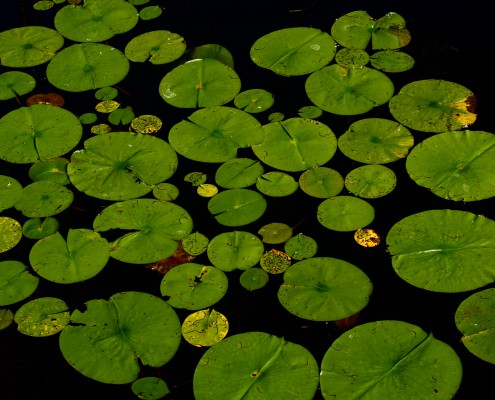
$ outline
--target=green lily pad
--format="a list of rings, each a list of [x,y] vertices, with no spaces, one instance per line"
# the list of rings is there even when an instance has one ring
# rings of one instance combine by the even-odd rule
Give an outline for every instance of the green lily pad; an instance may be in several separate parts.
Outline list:
[[[345,178],[345,186],[350,192],[359,197],[368,199],[382,197],[390,193],[396,187],[397,178],[393,170],[382,165],[366,165],[354,169],[347,174]]]
[[[289,172],[302,171],[325,164],[332,158],[336,151],[337,147],[337,140],[335,135],[331,129],[326,125],[320,122],[303,118],[291,118],[285,121],[268,123],[262,127],[265,133],[264,139],[261,143],[252,145],[252,149],[257,157],[266,164],[274,168]]]
[[[199,59],[210,58],[215,59],[221,62],[234,70],[234,62],[233,57],[230,51],[226,48],[220,45],[216,44],[206,44],[192,48],[187,54],[188,59]]]
[[[161,7],[157,5],[153,6],[150,6],[142,8],[139,13],[139,17],[140,19],[145,21],[157,18],[163,13],[162,7]]]
[[[0,216],[0,253],[6,252],[14,247],[19,243],[22,238],[22,227],[18,221],[10,217]]]
[[[373,206],[366,201],[352,196],[337,196],[325,200],[318,206],[317,215],[318,221],[325,227],[332,230],[344,232],[347,231],[353,231],[366,226],[374,220],[375,214]]]
[[[201,109],[194,112],[187,119],[176,124],[170,129],[168,139],[170,144],[177,152],[185,157],[195,161],[217,163],[222,163],[236,157],[239,148],[245,148],[262,142],[264,137],[264,131],[259,121],[248,113],[231,107],[219,106]]]
[[[234,158],[223,163],[217,170],[215,174],[215,182],[220,186],[227,189],[244,188],[255,184],[259,176],[263,174],[264,170],[263,166],[259,161],[248,158]]]
[[[417,287],[431,291],[452,293],[477,289],[495,281],[495,221],[479,215],[464,211],[452,210],[430,210],[408,216],[395,224],[389,231],[386,238],[389,253],[392,257],[392,265],[397,274],[408,283]]]
[[[9,309],[0,309],[0,330],[6,329],[9,325],[10,326],[14,319],[14,315],[13,312]]]
[[[116,88],[112,87],[104,87],[97,90],[96,90],[95,94],[95,98],[101,101],[113,100],[117,97],[119,92]]]
[[[230,189],[219,193],[210,199],[208,203],[208,209],[219,223],[226,226],[241,226],[249,224],[259,219],[264,213],[267,207],[267,202],[261,194],[255,191],[248,189]]]
[[[285,242],[292,237],[293,233],[293,229],[288,225],[284,223],[273,222],[265,225],[259,229],[258,233],[262,238],[262,242],[269,244],[280,244]]]
[[[292,259],[300,261],[301,260],[311,258],[316,254],[318,247],[316,240],[311,237],[305,235],[300,233],[286,241],[284,245],[284,250]]]
[[[234,231],[232,232],[224,232],[212,238],[208,246],[207,253],[209,261],[218,268],[224,271],[232,271],[236,269],[246,270],[256,265],[259,261],[264,252],[264,243],[255,235],[246,231]]]
[[[430,189],[433,194],[449,200],[469,202],[487,199],[495,196],[495,177],[493,173],[495,169],[495,135],[489,132],[464,130],[459,132],[447,132],[434,135],[425,140],[413,149],[406,160],[406,169],[409,175],[418,185]]]
[[[266,34],[255,41],[250,50],[250,56],[252,61],[261,68],[266,68],[280,75],[289,76],[306,75],[322,68],[332,61],[336,52],[336,47],[335,40],[327,33],[318,29],[309,27],[293,27],[279,30]]]
[[[318,118],[323,114],[323,110],[318,107],[314,106],[304,106],[298,110],[298,114],[300,117],[312,119]]]
[[[32,267],[37,274],[45,279],[56,283],[67,284],[84,281],[96,276],[107,264],[110,254],[110,249],[107,240],[101,237],[99,233],[86,229],[70,229],[66,240],[57,232],[42,239],[36,242],[31,249],[29,256],[30,263]]]
[[[304,171],[299,178],[299,185],[304,192],[312,197],[321,198],[328,198],[336,196],[341,192],[344,187],[344,179],[340,173],[332,168],[324,167],[317,167]]]
[[[128,106],[124,108],[120,108],[111,112],[108,116],[108,122],[109,122],[114,125],[118,126],[119,125],[127,125],[129,124],[134,120],[135,116],[134,111],[133,113],[132,108]]]
[[[260,260],[260,265],[267,273],[272,274],[280,274],[286,271],[289,267],[291,263],[291,258],[285,253],[281,251],[275,249],[271,249],[263,254]]]
[[[132,39],[125,47],[125,54],[130,61],[137,62],[143,62],[147,61],[156,65],[169,63],[180,58],[186,49],[186,44],[184,39],[181,35],[165,30],[157,30],[142,34]]]
[[[165,259],[173,255],[179,246],[178,242],[186,237],[192,232],[193,222],[188,212],[181,207],[172,203],[149,199],[138,199],[114,203],[103,210],[93,221],[93,228],[98,232],[103,232],[115,229],[128,230],[129,232],[111,242],[111,257],[126,263],[141,264],[146,264]]]
[[[188,254],[194,256],[198,256],[206,251],[208,247],[209,241],[208,237],[203,234],[199,232],[194,232],[185,237],[181,242],[184,250]]]
[[[263,288],[267,284],[269,280],[268,272],[261,268],[255,267],[243,271],[240,276],[240,283],[246,290],[250,291],[257,290]]]
[[[307,78],[305,86],[306,92],[309,98],[315,105],[324,110],[333,114],[342,115],[356,115],[363,114],[371,110],[375,107],[385,104],[391,99],[394,93],[394,86],[392,81],[383,73],[379,71],[365,66],[359,69],[349,68],[343,68],[336,64],[334,64],[323,68],[313,73]]]
[[[33,294],[37,287],[39,282],[39,278],[31,274],[22,262],[11,260],[6,261],[0,261],[0,306],[4,306],[14,304],[27,298]]]
[[[384,72],[391,73],[396,73],[408,71],[414,67],[415,61],[413,57],[408,54],[404,52],[391,50],[385,50],[374,53],[370,58],[370,62],[373,67]]]
[[[181,108],[193,108],[219,106],[227,103],[235,98],[239,92],[241,87],[241,82],[239,77],[233,69],[219,61],[211,58],[195,59],[187,62],[175,68],[166,74],[159,84],[159,91],[160,95],[165,101],[173,106]]]
[[[6,100],[29,93],[35,88],[36,84],[36,80],[30,75],[26,73],[18,71],[8,71],[0,74],[0,100]]]
[[[470,90],[459,84],[443,80],[433,79],[412,82],[406,85],[394,96],[390,99],[389,106],[390,112],[397,121],[409,128],[423,132],[439,133],[449,131],[457,131],[467,127],[475,122],[477,116],[474,112],[476,108],[476,98]]]
[[[160,118],[153,115],[141,115],[133,119],[131,123],[131,127],[135,132],[143,134],[148,134],[155,133],[160,130],[163,124]]]
[[[163,201],[172,201],[176,200],[179,195],[179,189],[175,185],[168,183],[160,183],[156,185],[155,185],[153,189],[153,196],[157,199]]]
[[[109,39],[116,35],[129,31],[134,28],[139,20],[138,12],[135,7],[125,0],[106,0],[102,2],[98,0],[84,0],[83,5],[68,5],[60,9],[55,16],[54,20],[55,28],[65,37],[73,41],[80,42],[101,42]]]
[[[338,142],[339,150],[345,155],[352,160],[367,164],[383,164],[393,162],[406,157],[414,144],[414,137],[406,127],[395,121],[378,118],[365,118],[351,124],[346,132],[339,137]]]
[[[30,168],[28,173],[31,180],[35,181],[43,181],[41,180],[52,181],[64,185],[68,185],[70,182],[67,172],[67,165],[70,161],[65,158],[57,157],[55,158],[40,160],[34,163]]]
[[[364,66],[369,62],[370,58],[367,52],[363,50],[359,49],[346,48],[342,48],[336,53],[335,60],[338,65],[344,68],[360,68]]]
[[[139,377],[142,365],[157,368],[167,363],[177,351],[180,343],[180,321],[172,307],[158,297],[147,293],[135,292],[123,292],[112,295],[108,301],[96,299],[86,302],[86,309],[83,313],[76,309],[71,316],[71,323],[62,330],[59,339],[59,345],[63,355],[70,365],[85,376],[100,382],[112,384],[124,384],[133,382]]]
[[[312,400],[317,390],[319,379],[318,375],[319,371],[317,362],[312,355],[306,348],[278,337],[262,332],[248,332],[231,336],[209,348],[203,355],[197,365],[194,373],[193,384],[195,400],[218,399],[256,399],[264,397],[271,399],[293,399]]]
[[[258,177],[256,183],[256,188],[263,194],[274,197],[281,197],[288,196],[292,194],[297,191],[299,185],[292,176],[286,173],[279,171],[270,171]]]
[[[18,325],[18,331],[26,335],[34,337],[44,337],[53,335],[61,331],[70,322],[70,312],[66,303],[60,299],[52,297],[43,297],[32,300],[21,306],[15,314],[14,320]]]
[[[211,346],[222,340],[228,334],[229,324],[227,318],[222,314],[213,309],[214,310],[205,309],[207,310],[201,310],[187,316],[182,325],[182,335],[187,342],[198,347]]]
[[[165,381],[160,378],[156,377],[144,377],[138,379],[132,383],[131,388],[132,392],[140,399],[148,400],[152,400],[161,399],[168,394],[171,393]]]
[[[336,398],[348,400],[359,398],[366,399],[382,398],[387,399],[425,399],[432,398],[445,400],[453,398],[460,385],[462,377],[462,364],[454,350],[447,344],[435,338],[417,326],[401,321],[388,320],[371,322],[357,326],[347,331],[335,340],[322,359],[320,380],[323,398],[327,400]]]
[[[226,293],[228,286],[228,281],[227,277],[223,271],[213,266],[209,266],[193,263],[183,263],[167,272],[163,278],[160,285],[160,294],[165,297],[168,304],[175,308],[191,310],[200,310],[211,306],[218,302]]]
[[[125,200],[140,197],[152,191],[155,185],[164,181],[173,175],[178,165],[178,156],[168,143],[161,139],[153,136],[137,134],[130,132],[113,132],[108,134],[92,137],[84,142],[85,149],[75,151],[68,166],[68,175],[73,185],[79,190],[90,196],[106,200]]]
[[[47,67],[46,73],[48,81],[54,86],[62,90],[73,92],[80,92],[114,85],[120,82],[129,73],[129,61],[121,51],[111,46],[99,43],[83,43],[69,46],[58,53],[50,62]]]
[[[493,349],[495,346],[495,288],[489,288],[471,295],[460,304],[455,314],[455,320],[456,326],[463,335],[461,340],[464,345],[470,352],[481,359],[495,365],[495,356]]]
[[[245,111],[249,113],[257,113],[265,111],[269,109],[274,103],[274,98],[273,94],[263,89],[252,89],[241,92],[234,98],[234,103],[236,107]]]
[[[55,30],[41,26],[28,26],[10,29],[6,31],[0,32],[0,57],[2,66],[17,68],[23,68],[36,66],[47,62],[54,57],[56,53],[64,45],[64,39],[62,35]]]
[[[83,124],[87,125],[88,124],[92,124],[96,122],[98,118],[97,114],[95,113],[84,113],[79,117],[79,121]]]
[[[410,33],[406,28],[406,22],[403,17],[396,13],[390,12],[376,21],[365,11],[355,11],[346,14],[338,18],[333,24],[331,28],[331,35],[341,46],[356,49],[366,49],[370,43],[373,50],[390,49],[395,49],[403,47],[410,43],[411,37]]]
[[[50,9],[56,4],[51,0],[38,0],[40,1],[36,1],[33,5],[33,9],[40,11],[45,11]]]
[[[77,145],[82,135],[82,126],[78,118],[69,111],[58,107],[40,104],[27,107],[22,107],[8,113],[0,119],[0,159],[13,163],[32,163],[38,160],[58,157],[67,153]]]
[[[1,212],[14,206],[20,198],[22,194],[22,185],[15,179],[9,176],[4,175],[0,175],[0,212]]]
[[[14,207],[24,215],[31,218],[52,216],[60,213],[69,207],[75,198],[73,192],[64,186],[58,183],[50,181],[38,181],[30,184],[23,188],[21,197]]]
[[[357,267],[345,261],[328,257],[316,257],[296,262],[284,274],[284,283],[279,287],[278,296],[281,305],[291,313],[301,318],[316,321],[331,321],[340,320],[352,316],[364,308],[368,303],[373,287],[372,283],[363,271]]]
[[[59,222],[55,218],[51,217],[47,217],[42,220],[39,218],[32,218],[26,221],[23,225],[22,231],[24,236],[31,239],[42,239],[57,232],[59,226]]]

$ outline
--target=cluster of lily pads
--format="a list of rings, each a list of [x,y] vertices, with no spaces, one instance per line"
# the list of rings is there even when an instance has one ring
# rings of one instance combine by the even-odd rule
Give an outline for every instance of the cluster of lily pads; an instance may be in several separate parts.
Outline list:
[[[87,377],[104,383],[129,384],[140,399],[163,398],[170,390],[161,378],[141,375],[140,364],[159,368],[171,360],[185,341],[195,346],[209,346],[196,366],[193,382],[196,399],[289,398],[312,399],[319,387],[324,399],[339,398],[452,398],[460,385],[463,367],[453,348],[418,327],[402,321],[383,320],[353,326],[330,345],[321,364],[302,346],[264,332],[249,332],[228,336],[228,319],[212,307],[227,293],[231,271],[242,270],[240,282],[246,291],[261,290],[273,274],[284,274],[277,298],[288,312],[308,321],[340,321],[359,313],[370,301],[374,284],[360,268],[342,259],[317,256],[320,239],[278,220],[248,231],[264,215],[271,199],[289,197],[301,192],[320,202],[312,217],[323,227],[336,232],[354,232],[356,241],[367,248],[380,244],[380,237],[371,227],[376,215],[372,200],[393,192],[398,178],[388,164],[406,158],[406,170],[412,180],[436,196],[456,202],[473,202],[495,196],[495,135],[466,129],[476,121],[474,93],[457,83],[435,79],[411,82],[397,91],[390,76],[414,68],[414,59],[402,50],[412,38],[404,19],[394,11],[376,20],[364,11],[351,12],[335,20],[329,33],[313,27],[292,27],[267,33],[253,43],[249,54],[254,65],[285,77],[306,76],[305,88],[310,104],[289,118],[274,111],[263,124],[256,115],[272,108],[276,96],[260,87],[242,91],[231,53],[219,44],[206,44],[189,50],[181,34],[161,29],[134,36],[122,50],[107,43],[162,13],[158,6],[142,7],[148,0],[87,0],[66,5],[54,0],[35,3],[38,10],[59,6],[53,27],[27,26],[0,32],[0,100],[18,102],[19,107],[0,117],[0,159],[5,163],[28,165],[30,183],[23,186],[15,177],[0,174],[0,250],[8,260],[0,262],[0,307],[23,304],[14,312],[7,308],[0,309],[0,329],[15,322],[20,333],[36,337],[58,334],[61,352],[70,365]],[[415,287],[437,292],[462,292],[483,288],[495,281],[495,222],[483,216],[452,209],[425,210],[397,221],[385,236],[392,266],[399,277]],[[121,263],[142,265],[164,272],[160,287],[161,297],[138,291],[116,293],[108,299],[88,299],[85,310],[71,310],[62,299],[48,297],[32,298],[41,280],[67,285],[95,278],[112,259]],[[136,114],[118,101],[117,85],[127,77],[134,62],[169,66],[157,88],[164,101],[175,108],[192,110],[187,118],[176,122],[165,136],[159,116]],[[495,290],[489,288],[473,294],[460,304],[455,317],[465,346],[480,359],[493,364]],[[208,217],[225,229],[211,238],[198,229],[170,178],[178,175],[185,160],[217,166],[213,178],[200,171],[183,175],[207,202]],[[32,75],[18,70],[46,64],[46,78],[55,90],[75,93],[95,91],[95,108],[77,116],[52,94],[27,99],[38,83]],[[67,235],[62,236],[56,214],[69,213],[75,197],[82,193],[102,203],[102,211],[93,216],[92,229],[66,225]],[[337,136],[329,126],[317,120],[324,113],[361,117]],[[326,165],[338,151],[360,165],[345,176]],[[28,264],[9,258],[11,248],[32,241]],[[393,119],[366,118],[366,113],[387,105]],[[174,309],[194,311],[182,323]],[[415,145],[412,131],[431,134]],[[109,122],[95,123],[105,114]]]

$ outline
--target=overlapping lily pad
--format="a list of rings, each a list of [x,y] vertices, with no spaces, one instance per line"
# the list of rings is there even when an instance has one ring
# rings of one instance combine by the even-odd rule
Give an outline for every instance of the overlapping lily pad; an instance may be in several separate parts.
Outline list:
[[[226,161],[218,168],[215,174],[215,182],[220,186],[228,189],[248,187],[255,184],[258,177],[262,175],[264,171],[264,167],[259,161],[248,158],[237,158]]]
[[[22,262],[13,260],[0,261],[0,306],[10,305],[21,301],[32,295],[38,286],[39,278],[31,274],[26,266]]]
[[[72,191],[66,187],[58,183],[51,181],[36,181],[24,187],[19,201],[16,203],[15,208],[20,211],[26,216],[32,218],[53,216],[60,213],[69,207],[72,203],[74,199],[74,195]]]
[[[165,181],[173,175],[178,165],[178,157],[172,147],[165,141],[157,137],[126,132],[114,132],[104,135],[99,135],[89,139],[84,142],[85,149],[75,151],[67,168],[68,174],[72,184],[79,190],[91,196],[106,200],[125,200],[140,197],[152,191],[155,185]]]

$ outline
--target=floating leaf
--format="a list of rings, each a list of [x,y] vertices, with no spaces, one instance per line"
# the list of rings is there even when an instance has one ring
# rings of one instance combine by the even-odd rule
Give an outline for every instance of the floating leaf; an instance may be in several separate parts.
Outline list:
[[[91,133],[95,134],[100,135],[106,134],[112,131],[112,129],[109,125],[105,124],[99,124],[91,127]]]
[[[211,184],[202,184],[197,187],[197,192],[200,196],[205,197],[211,197],[215,196],[218,192],[218,188],[215,185]]]
[[[457,391],[462,380],[462,365],[458,356],[450,346],[428,334],[417,326],[401,321],[388,320],[371,322],[357,326],[347,331],[334,341],[322,359],[320,381],[323,398],[327,400],[335,398],[350,400],[355,399],[357,393],[364,398],[380,398],[395,399],[418,398],[452,399]]]
[[[263,194],[274,197],[281,197],[288,196],[292,194],[297,191],[299,185],[292,176],[286,173],[279,171],[271,171],[262,175],[257,179],[256,184],[256,188]]]
[[[323,112],[323,110],[318,107],[314,106],[304,106],[298,110],[298,114],[300,117],[313,119],[317,118],[321,116]]]
[[[157,199],[163,201],[172,201],[176,200],[179,194],[179,189],[175,185],[168,183],[160,183],[153,188],[153,196]]]
[[[380,236],[375,230],[368,228],[364,229],[357,229],[354,236],[355,241],[360,245],[364,247],[375,247],[379,245],[381,240]]]
[[[65,158],[59,157],[41,160],[34,163],[30,168],[28,172],[29,176],[34,182],[41,181],[50,181],[58,183],[62,185],[68,185],[70,182],[67,172],[67,165],[70,161]]]
[[[260,260],[260,266],[267,272],[271,274],[279,274],[285,272],[291,263],[291,257],[285,253],[276,249],[272,249],[264,253]]]
[[[9,309],[0,309],[0,330],[2,330],[10,326],[14,319],[14,316],[13,312]]]
[[[263,226],[257,233],[262,236],[262,242],[269,244],[278,244],[286,242],[293,234],[293,229],[286,224],[282,223],[270,223]]]
[[[141,20],[149,20],[157,18],[163,13],[162,8],[159,6],[149,6],[141,9],[139,13],[139,16]]]
[[[92,124],[97,121],[98,117],[97,114],[93,113],[84,113],[79,117],[79,121],[83,124]]]
[[[259,398],[261,392],[266,398],[275,399],[291,399],[296,397],[302,400],[312,400],[318,387],[318,364],[310,352],[302,346],[263,332],[248,332],[231,336],[214,345],[205,352],[199,361],[194,372],[193,385],[195,400],[214,399]]]
[[[223,163],[217,170],[215,174],[215,182],[220,186],[227,189],[244,188],[255,184],[260,175],[262,175],[264,171],[263,165],[258,161],[247,158],[234,158]]]
[[[342,232],[355,230],[364,227],[373,221],[375,214],[374,208],[366,201],[361,199],[349,196],[337,196],[325,200],[318,206],[317,215],[318,221],[325,227],[329,229]]]
[[[23,233],[25,237],[32,239],[42,239],[57,232],[59,226],[59,222],[55,218],[51,217],[47,217],[42,220],[39,218],[32,218],[26,221],[23,226]]]
[[[149,400],[161,399],[168,394],[171,393],[166,383],[162,379],[155,377],[144,377],[136,380],[132,383],[131,388],[132,392],[140,399]]]
[[[188,59],[199,59],[210,58],[215,59],[221,62],[229,67],[233,69],[234,65],[233,57],[229,50],[222,46],[217,44],[207,44],[193,47],[187,54]]]
[[[112,112],[108,115],[108,120],[111,124],[116,125],[125,125],[129,124],[134,120],[135,116],[135,115],[130,106],[124,108],[120,108]]]
[[[222,314],[214,310],[207,309],[198,311],[187,316],[182,325],[182,335],[187,342],[197,347],[211,346],[221,341],[228,334],[229,324],[227,318]]]
[[[16,246],[20,241],[22,237],[22,228],[19,222],[11,217],[0,216],[0,253],[6,252]]]
[[[157,368],[167,363],[177,351],[180,343],[180,322],[176,312],[165,302],[152,294],[131,291],[114,294],[108,301],[96,299],[86,302],[86,309],[83,313],[76,309],[71,316],[71,322],[60,334],[59,345],[63,355],[70,365],[87,377],[103,383],[120,384],[131,383],[137,379],[141,371],[140,365]]]
[[[52,297],[41,297],[24,304],[18,309],[15,315],[15,321],[18,325],[18,331],[26,335],[34,337],[44,337],[53,335],[61,331],[70,322],[70,312],[66,303],[60,299]]]
[[[406,53],[399,51],[387,50],[374,53],[370,58],[370,62],[373,67],[379,70],[389,73],[393,73],[404,72],[409,70],[413,68],[415,61],[413,57]]]
[[[95,93],[95,98],[102,101],[112,100],[116,98],[118,95],[118,91],[116,88],[112,87],[105,87],[98,89]]]
[[[22,195],[22,185],[15,179],[9,176],[0,175],[0,212],[1,212],[14,206],[18,201]]]
[[[263,288],[268,283],[269,279],[269,275],[264,269],[255,267],[254,268],[250,268],[242,272],[240,278],[240,283],[246,290],[251,291]]]
[[[128,59],[134,62],[143,62],[147,61],[156,65],[169,63],[180,58],[186,49],[186,44],[184,38],[178,34],[165,30],[157,30],[142,34],[132,39],[125,47],[125,54]]]
[[[131,127],[135,132],[143,134],[149,134],[158,132],[162,128],[162,123],[161,119],[153,115],[141,115],[131,121]]]
[[[29,97],[26,101],[26,105],[29,106],[36,104],[42,104],[60,107],[64,106],[65,102],[64,98],[58,93],[47,93],[45,94],[36,94]]]
[[[206,251],[208,247],[209,241],[208,237],[203,234],[199,232],[194,232],[185,237],[182,241],[182,245],[185,251],[189,254],[194,256],[198,256]]]
[[[114,111],[119,108],[120,104],[116,101],[112,100],[104,100],[99,103],[95,106],[95,110],[101,113],[110,113]]]
[[[382,165],[366,165],[354,169],[347,174],[345,178],[345,186],[350,192],[359,197],[364,198],[377,198],[382,197],[390,193],[396,187],[397,178],[393,170]]]
[[[199,186],[205,183],[207,179],[207,175],[205,173],[201,172],[191,172],[193,173],[189,173],[184,177],[184,181],[189,182],[194,186],[194,187]]]
[[[39,282],[39,278],[31,274],[23,263],[18,261],[10,260],[8,261],[0,261],[0,306],[4,306],[14,304],[27,298],[33,294],[37,287]]]
[[[431,291],[448,293],[468,291],[482,287],[495,281],[495,221],[479,215],[464,211],[452,210],[430,210],[411,215],[394,224],[387,234],[386,241],[392,260],[393,268],[402,279],[414,286]]]
[[[297,235],[292,237],[285,242],[284,247],[284,251],[293,259],[298,261],[312,257],[316,254],[318,247],[316,240],[308,236],[306,236],[301,233]]]
[[[30,75],[26,73],[18,71],[8,71],[0,74],[0,100],[6,100],[29,93],[35,88],[36,84],[36,80]]]
[[[338,171],[327,167],[317,167],[304,171],[299,178],[299,185],[305,193],[311,196],[319,198],[329,198],[338,195],[344,187],[344,179]]]
[[[342,48],[336,53],[335,60],[338,65],[344,68],[360,68],[364,66],[369,62],[370,58],[367,52],[363,50],[359,49],[346,48]]]
[[[284,283],[279,287],[278,296],[281,305],[291,313],[301,318],[317,321],[331,321],[340,320],[355,314],[367,305],[373,288],[371,281],[359,268],[345,261],[328,257],[316,257],[300,261],[291,266],[284,274]]]
[[[15,206],[17,210],[21,211],[23,215],[31,218],[52,216],[60,213],[69,207],[72,203],[74,199],[74,195],[72,191],[60,184],[52,181],[38,181],[30,184],[23,188],[21,197]]]
[[[274,103],[274,99],[273,94],[263,89],[252,89],[241,92],[234,98],[234,103],[236,107],[245,111],[249,113],[257,113],[265,111],[269,109]]]

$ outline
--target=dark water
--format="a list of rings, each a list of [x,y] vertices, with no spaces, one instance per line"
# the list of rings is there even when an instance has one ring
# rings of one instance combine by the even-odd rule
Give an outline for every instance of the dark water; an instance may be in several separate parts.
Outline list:
[[[452,81],[470,88],[478,98],[478,119],[470,129],[493,132],[493,89],[492,66],[488,60],[495,36],[491,33],[487,7],[451,2],[361,1],[220,1],[175,1],[150,2],[164,6],[164,13],[159,20],[141,21],[135,30],[111,39],[111,44],[123,50],[128,40],[142,31],[164,29],[183,35],[189,48],[202,44],[215,43],[224,46],[233,54],[236,70],[242,81],[242,89],[263,88],[275,94],[275,105],[269,111],[282,111],[287,118],[297,116],[297,109],[310,104],[304,92],[304,77],[279,77],[254,65],[249,58],[249,49],[256,39],[274,30],[299,26],[309,26],[328,31],[335,19],[350,11],[364,10],[377,19],[393,10],[405,18],[414,39],[404,50],[416,59],[415,69],[392,77],[397,90],[410,81],[432,78]],[[318,255],[343,259],[360,267],[373,280],[374,290],[371,303],[361,313],[361,323],[384,319],[396,319],[415,324],[453,347],[462,360],[465,375],[455,400],[486,399],[491,390],[495,367],[470,354],[461,343],[454,321],[455,309],[470,293],[438,294],[411,287],[395,275],[384,245],[371,249],[360,248],[353,243],[352,233],[335,233],[320,226],[313,216],[319,201],[302,195],[278,200],[272,199],[263,219],[243,229],[255,232],[265,223],[277,221],[299,226],[297,230],[318,240]],[[58,349],[58,336],[39,339],[21,335],[13,325],[0,333],[0,399],[85,399],[92,398],[135,399],[128,385],[105,385],[83,377],[66,363]],[[229,317],[231,334],[252,331],[265,331],[302,345],[312,352],[319,364],[327,348],[341,333],[332,323],[319,323],[302,320],[291,315],[279,303],[275,295],[283,277],[272,276],[266,288],[248,294],[238,283],[237,272],[229,273],[229,289],[227,294],[214,308]],[[35,295],[61,297],[72,309],[93,298],[107,298],[120,291],[131,290],[143,291],[159,296],[160,275],[140,267],[111,262],[100,274],[87,282],[63,286],[42,280]],[[408,215],[429,209],[448,208],[470,211],[495,219],[493,200],[464,204],[443,200],[416,186],[406,174],[403,160],[391,164],[398,177],[398,185],[390,195],[371,201],[377,216],[372,226],[384,236],[393,224]],[[141,65],[132,64],[131,75],[118,85],[131,95],[122,100],[133,108],[136,115],[155,114],[162,119],[164,136],[170,127],[190,114],[193,110],[180,110],[167,105],[158,94],[157,85],[171,66],[153,66],[149,63]],[[143,368],[144,375],[157,375],[165,380],[172,391],[171,399],[192,400],[192,376],[197,362],[205,350],[183,343],[171,362],[158,370]],[[169,180],[181,188],[180,203],[192,214],[196,229],[211,238],[226,229],[207,218],[206,199],[201,203],[190,186],[181,181],[186,172],[205,171],[212,177],[216,167],[195,163],[180,157],[180,174]],[[18,26],[51,24],[53,12],[32,12],[30,0],[18,1],[2,1],[1,31]],[[78,195],[73,205],[80,210],[56,216],[62,223],[61,231],[71,228],[91,228],[93,217],[101,208],[101,203],[84,195]],[[66,96],[66,108],[78,115],[89,111],[94,103],[93,93]],[[0,163],[0,174],[14,176],[24,185],[28,183],[27,166],[13,166]],[[320,118],[339,136],[353,120],[327,114]],[[358,165],[337,153],[327,165],[344,175]],[[17,259],[26,261],[31,242],[21,245],[1,255],[2,259]],[[44,65],[31,70],[38,78],[37,92],[54,91],[44,78]],[[371,116],[391,118],[384,106],[376,109]],[[18,106],[10,102],[0,105],[2,115]],[[415,141],[419,142],[429,135],[415,133]],[[263,123],[267,122],[267,113],[255,116]],[[189,313],[177,310],[181,320]],[[19,304],[9,308],[15,311]]]

